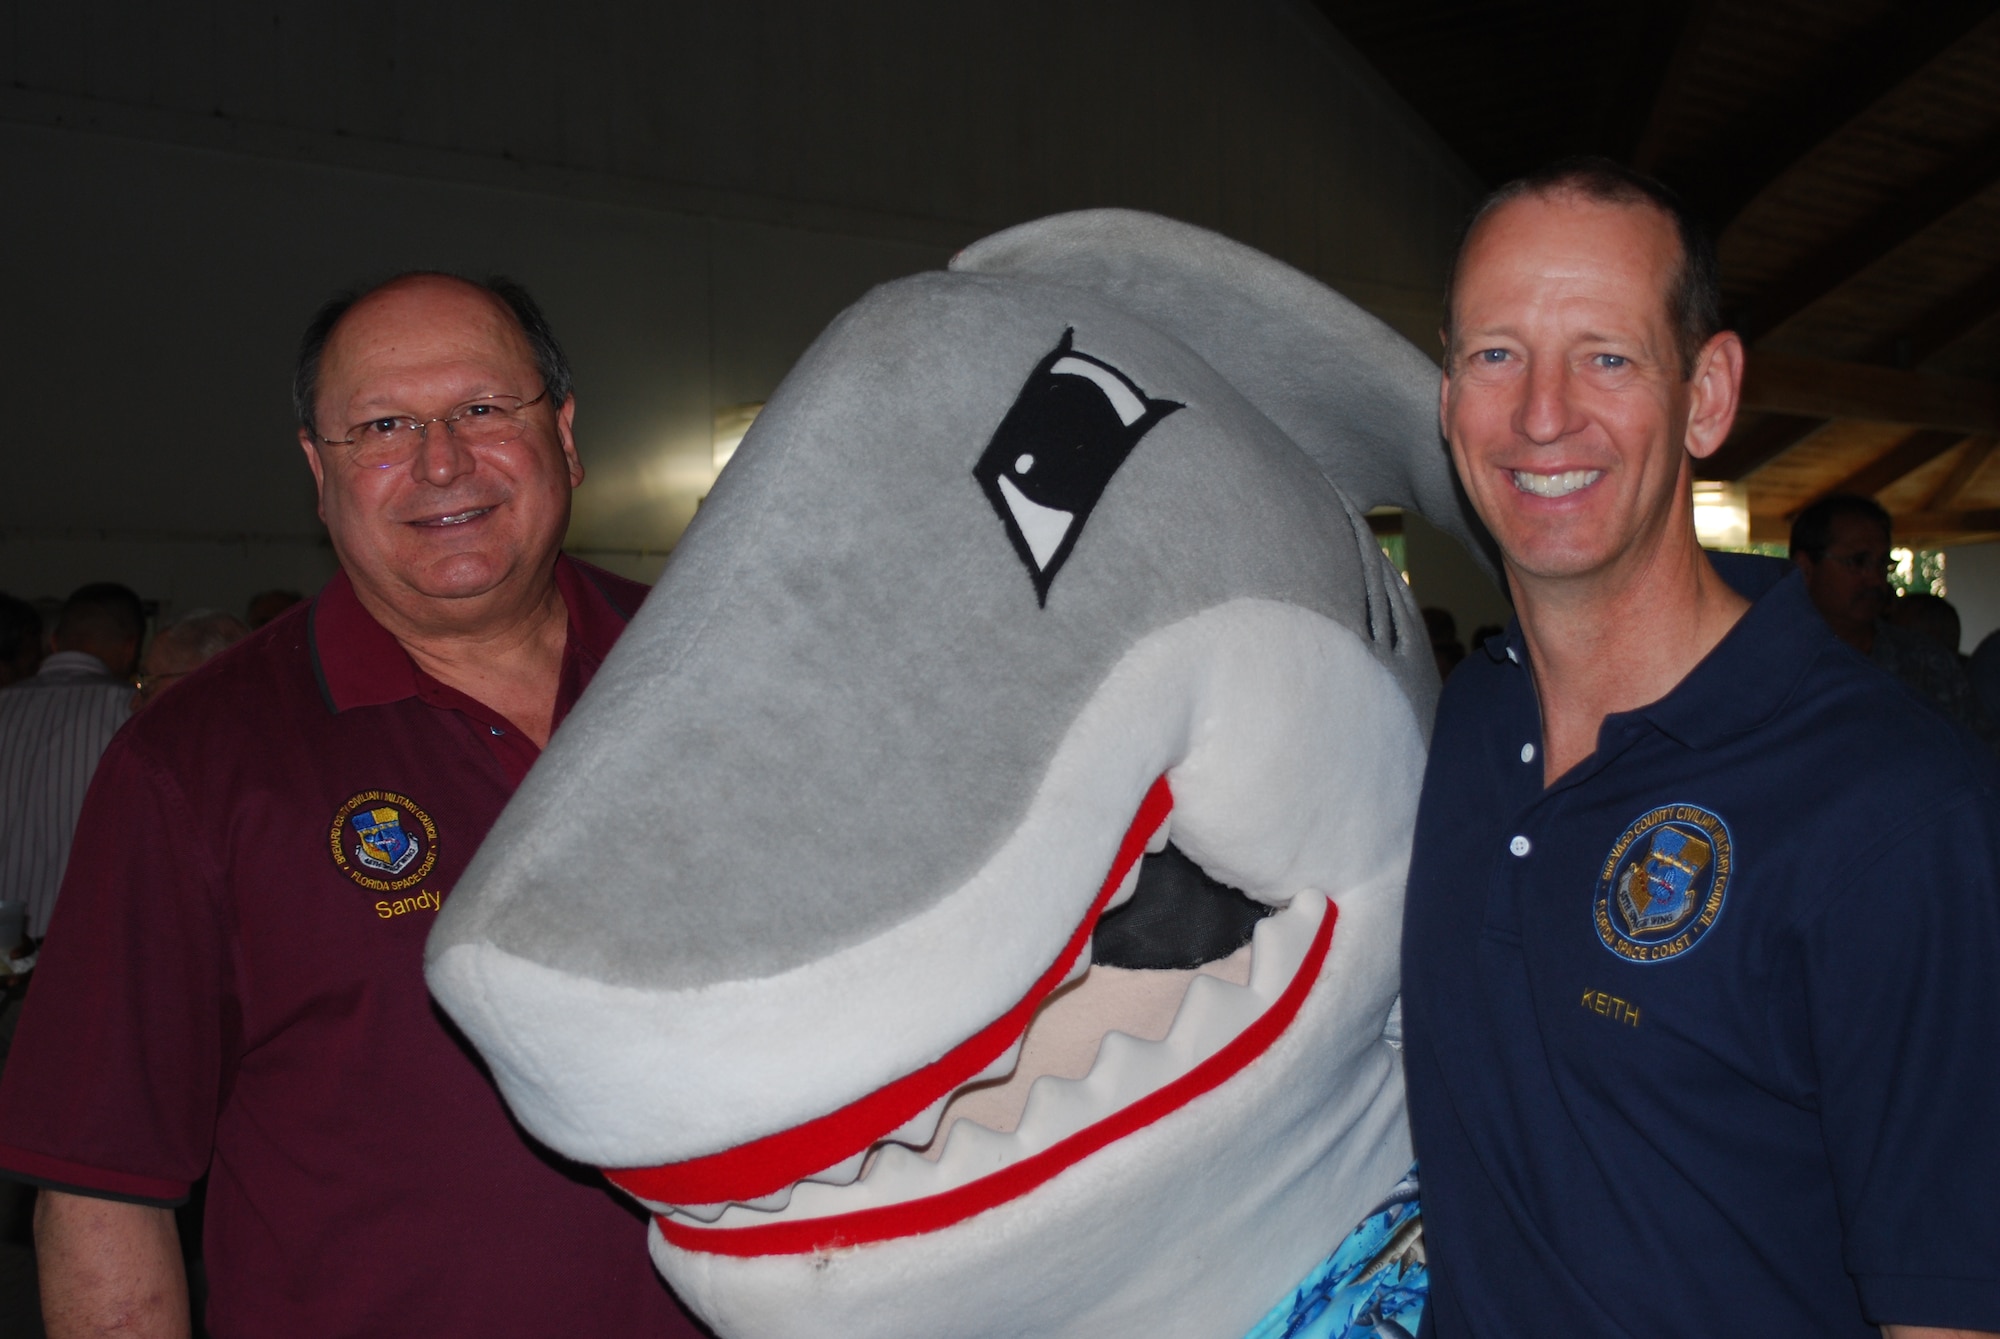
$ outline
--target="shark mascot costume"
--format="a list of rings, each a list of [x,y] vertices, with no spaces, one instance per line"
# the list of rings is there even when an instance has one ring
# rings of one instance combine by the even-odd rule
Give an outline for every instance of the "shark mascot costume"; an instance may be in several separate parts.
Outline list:
[[[1149,215],[1100,210],[1045,219],[976,243],[940,272],[883,285],[839,317],[791,372],[722,476],[657,588],[497,825],[440,916],[426,954],[432,990],[481,1051],[522,1125],[556,1150],[596,1166],[653,1213],[652,1257],[683,1298],[727,1339],[1402,1334],[1421,1307],[1422,1269],[1397,1037],[1399,920],[1436,681],[1424,627],[1362,512],[1397,503],[1473,540],[1437,431],[1437,370],[1388,328],[1303,274],[1221,237]]]

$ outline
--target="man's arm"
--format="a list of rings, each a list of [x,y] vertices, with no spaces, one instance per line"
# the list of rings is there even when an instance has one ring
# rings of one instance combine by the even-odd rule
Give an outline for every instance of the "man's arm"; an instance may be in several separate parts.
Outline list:
[[[1991,1332],[1956,1329],[1946,1329],[1890,1325],[1882,1327],[1886,1339],[2000,1339]]]
[[[187,1339],[190,1325],[189,1299],[180,1245],[172,1210],[44,1189],[39,1193],[34,1224],[42,1307],[48,1339],[77,1339],[112,1334],[140,1339]]]

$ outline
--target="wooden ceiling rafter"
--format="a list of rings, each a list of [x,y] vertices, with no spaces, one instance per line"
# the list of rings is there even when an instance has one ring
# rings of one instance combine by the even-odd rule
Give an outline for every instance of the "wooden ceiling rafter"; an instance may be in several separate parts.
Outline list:
[[[1895,92],[1983,24],[2000,17],[2000,4],[1992,0],[1933,0],[1929,4],[1898,6],[1843,45],[1839,53],[1780,82],[1742,114],[1723,142],[1704,143],[1674,157],[1675,161],[1703,163],[1708,168],[1690,180],[1689,197],[1719,235],[1753,201],[1809,155]]]
[[[1706,480],[1739,482],[1825,427],[1829,421],[1821,417],[1780,413],[1767,413],[1734,433],[1720,450],[1695,465],[1696,477]]]
[[[1885,338],[1871,350],[1871,360],[1911,368],[1921,364],[1975,332],[1979,328],[2000,315],[2000,263],[1982,276],[1961,288],[1892,335]]]
[[[1739,328],[1753,344],[1799,315],[2000,182],[2000,131],[1968,147],[1917,185],[1893,197],[1879,212],[1800,263],[1791,272],[1742,304]]]
[[[1978,509],[1962,511],[1910,512],[1893,517],[1898,542],[1911,546],[1974,535],[1989,537],[2000,533],[2000,509]]]
[[[1669,114],[1697,67],[1696,56],[1717,7],[1718,0],[1691,0],[1680,17],[1672,41],[1666,47],[1669,53],[1644,105],[1645,117],[1626,160],[1643,171],[1654,172],[1668,144]]]
[[[1979,380],[1945,377],[1878,366],[1754,351],[1747,358],[1741,404],[1748,410],[1957,430],[1962,435],[2000,433],[2000,384]]]
[[[1872,497],[1945,454],[1966,440],[1966,434],[1954,430],[1919,428],[1906,434],[1878,457],[1822,491],[1826,493],[1846,493]]]
[[[1964,449],[1945,477],[1924,501],[1921,510],[1933,512],[1949,511],[1985,466],[2000,442],[2000,437],[1986,436],[1967,439]]]

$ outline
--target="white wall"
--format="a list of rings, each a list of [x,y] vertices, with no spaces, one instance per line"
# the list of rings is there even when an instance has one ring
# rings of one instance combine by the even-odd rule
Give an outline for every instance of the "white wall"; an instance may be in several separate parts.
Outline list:
[[[1947,597],[1961,616],[1961,653],[1970,654],[1987,635],[2000,630],[2000,542],[1945,549],[1945,580]]]
[[[43,596],[92,579],[123,579],[167,607],[238,606],[253,589],[314,585],[331,569],[288,417],[287,380],[297,334],[320,301],[345,284],[414,266],[511,273],[539,296],[578,366],[579,434],[590,476],[579,494],[570,545],[634,575],[653,576],[711,480],[710,431],[718,407],[764,399],[822,325],[876,282],[943,263],[957,246],[1008,224],[1065,208],[1112,204],[1155,209],[1227,232],[1322,276],[1429,348],[1447,251],[1479,184],[1303,0],[1035,0],[1017,4],[782,3],[533,6],[501,3],[331,7],[233,0],[199,8],[0,0],[0,293],[0,359],[23,389],[0,422],[0,589]]]

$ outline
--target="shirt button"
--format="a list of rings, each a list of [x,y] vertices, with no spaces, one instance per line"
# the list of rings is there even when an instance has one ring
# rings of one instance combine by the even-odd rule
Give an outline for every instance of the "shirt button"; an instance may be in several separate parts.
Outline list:
[[[1524,835],[1515,835],[1511,840],[1508,848],[1515,857],[1526,857],[1532,849],[1532,845],[1529,839]]]
[[[504,736],[504,731],[497,727],[489,726],[490,733],[495,737]]]
[[[1524,743],[1520,752],[1520,758],[1523,764],[1531,763],[1535,757],[1536,751],[1534,743]]]

